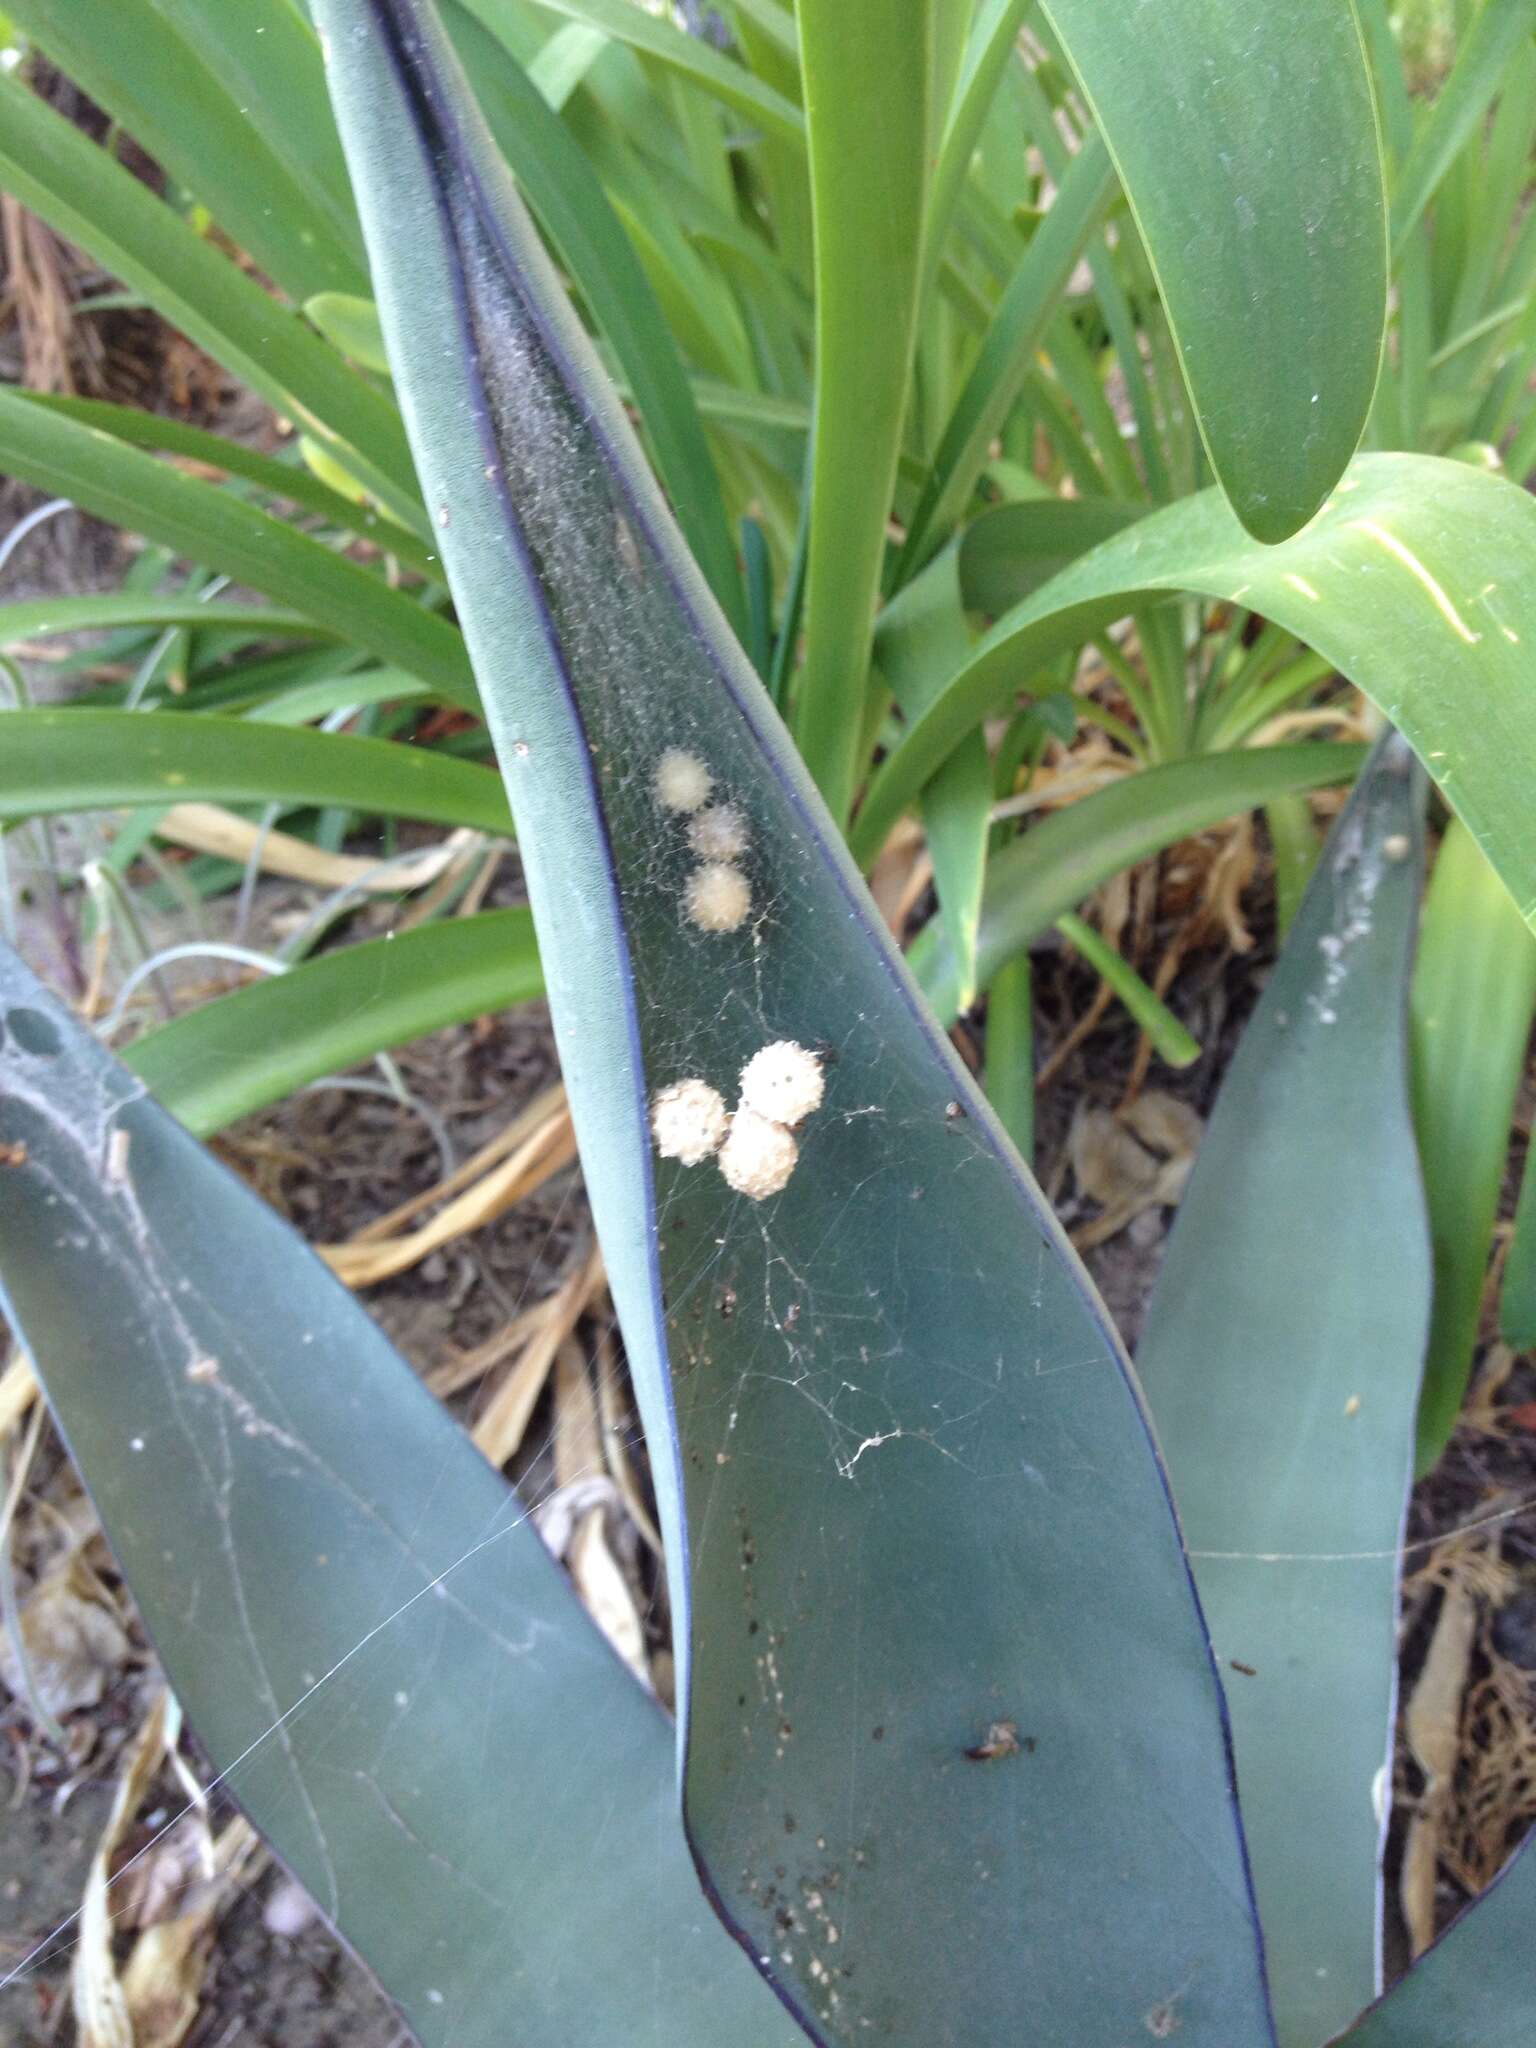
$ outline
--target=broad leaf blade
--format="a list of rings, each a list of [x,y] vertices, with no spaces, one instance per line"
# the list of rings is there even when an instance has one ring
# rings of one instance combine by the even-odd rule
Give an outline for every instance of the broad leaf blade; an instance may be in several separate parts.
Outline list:
[[[919,1002],[761,690],[690,565],[425,11],[396,0],[323,0],[340,126],[353,161],[389,348],[430,505],[448,508],[444,550],[511,788],[584,1166],[646,1421],[671,1561],[691,1836],[722,1908],[818,2039],[964,2043],[1058,2031],[1065,2012],[1088,2038],[1133,2038],[1174,1998],[1189,2041],[1230,2048],[1270,2039],[1210,1667],[1155,1457],[1117,1346],[1039,1197]],[[816,1049],[828,1087],[783,1194],[760,1204],[730,1191],[714,1164],[653,1163],[645,1120],[651,1093],[692,1075],[733,1093],[744,1060],[778,1038]],[[693,868],[685,820],[658,808],[656,772],[668,747],[692,754],[745,819],[751,913],[734,929],[704,931],[686,913]],[[1157,1914],[1125,1913],[1125,1896],[1158,1898]]]
[[[487,770],[425,748],[261,722],[184,714],[66,707],[0,712],[0,821],[50,814],[196,800],[341,806],[367,814],[414,818],[508,836],[512,821],[501,785]]]
[[[1530,650],[1536,643],[1536,506],[1526,492],[1464,464],[1425,456],[1371,455],[1358,458],[1323,512],[1304,532],[1275,547],[1258,546],[1245,534],[1217,491],[1208,491],[1150,514],[1055,577],[999,621],[882,766],[860,811],[852,841],[862,858],[872,858],[896,818],[960,739],[1043,663],[1159,594],[1189,591],[1245,606],[1286,626],[1367,693],[1405,735],[1478,841],[1528,921],[1536,926],[1536,839],[1530,824],[1530,763],[1536,759],[1536,693],[1530,686]]]
[[[1341,2048],[1526,2048],[1536,2024],[1536,1969],[1531,1960],[1530,1931],[1536,1916],[1536,1847],[1527,1842],[1486,1892],[1468,1908],[1371,2011],[1341,2039]]]
[[[1378,750],[1335,828],[1282,954],[1228,1071],[1159,1275],[1136,1359],[1166,1456],[1211,1635],[1222,1660],[1281,2048],[1311,2048],[1345,2024],[1377,1991],[1382,1775],[1388,1770],[1394,1718],[1398,1559],[1430,1302],[1428,1224],[1407,1094],[1407,995],[1422,866],[1422,784],[1407,745],[1393,734]]]
[[[40,44],[69,77],[123,125],[166,172],[205,204],[226,234],[296,302],[326,290],[360,291],[367,286],[355,220],[343,234],[322,203],[313,198],[213,63],[200,40],[178,34],[154,0],[16,0],[8,16]]]
[[[453,8],[446,19],[463,59],[479,83],[493,131],[530,205],[545,226],[633,392],[663,484],[707,581],[730,616],[741,609],[741,587],[719,485],[695,402],[678,351],[652,290],[591,164],[571,133],[488,29],[466,10]]]
[[[270,1209],[191,1140],[4,949],[0,949],[0,1136],[10,1148],[0,1235],[0,1292],[32,1356],[178,1698],[234,1795],[399,2004],[424,2048],[503,2048],[510,2027],[532,2048],[644,2038],[709,2047],[727,2039],[787,2046],[796,2032],[708,1916],[673,1813],[667,1725],[580,1611],[519,1502],[350,1297]]]
[[[309,615],[321,629],[344,633],[365,649],[404,666],[466,709],[478,706],[462,640],[455,627],[362,566],[236,497],[162,463],[90,425],[0,389],[0,459],[13,474],[236,578]]]
[[[851,809],[872,622],[879,586],[913,355],[929,162],[936,12],[933,0],[799,0],[816,261],[816,397],[809,489],[805,664],[794,694],[795,738],[835,817]],[[870,102],[878,79],[879,111]]]
[[[1427,1185],[1434,1251],[1435,1295],[1419,1420],[1418,1470],[1432,1469],[1451,1437],[1467,1390],[1479,1336],[1492,1240],[1509,1153],[1510,1127],[1528,1052],[1536,994],[1536,937],[1525,927],[1510,896],[1459,821],[1452,820],[1440,847],[1427,899],[1412,1003],[1414,1116]]]
[[[1043,11],[1061,38],[1115,161],[1159,284],[1213,468],[1243,523],[1262,541],[1284,540],[1314,514],[1359,444],[1376,381],[1387,309],[1385,198],[1370,80],[1353,8],[1336,0],[1287,0],[1287,5],[1212,8],[1207,0],[1166,0],[1129,9],[1100,0],[1044,0]]]
[[[397,416],[386,399],[347,367],[314,333],[112,157],[12,76],[0,76],[0,183],[80,247],[273,405],[319,438],[404,521],[420,515],[410,490],[408,457]]]
[[[439,922],[337,949],[191,1010],[145,1033],[123,1052],[124,1064],[200,1138],[317,1080],[435,1031],[499,1011],[542,994],[543,984],[530,912],[518,907]]]
[[[985,989],[1007,963],[1039,940],[1055,922],[1115,875],[1187,837],[1276,798],[1349,780],[1362,764],[1363,750],[1354,746],[1301,744],[1196,756],[1134,773],[1041,820],[990,860],[983,892],[972,979],[975,989]],[[950,1023],[958,1015],[965,978],[940,922],[930,922],[909,951],[911,966],[941,1022]]]

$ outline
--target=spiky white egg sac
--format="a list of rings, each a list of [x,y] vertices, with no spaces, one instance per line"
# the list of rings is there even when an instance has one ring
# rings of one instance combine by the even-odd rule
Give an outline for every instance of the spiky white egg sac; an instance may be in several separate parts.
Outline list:
[[[673,747],[664,751],[657,762],[653,778],[653,789],[658,804],[666,810],[686,814],[698,811],[707,803],[713,784],[713,778],[707,766],[699,756],[685,749]]]
[[[700,930],[711,933],[723,933],[737,930],[745,920],[751,908],[751,889],[741,870],[727,863],[711,861],[699,866],[688,880],[684,894],[684,907],[688,920]]]
[[[688,829],[689,844],[700,859],[732,863],[747,851],[749,836],[745,819],[739,808],[730,804],[714,804],[691,817]]]
[[[717,1157],[722,1175],[732,1189],[755,1201],[762,1201],[781,1191],[793,1173],[798,1155],[797,1143],[789,1130],[743,1105],[731,1117],[729,1130]]]
[[[814,1053],[792,1041],[778,1041],[762,1048],[743,1067],[740,1077],[741,1101],[763,1118],[790,1127],[797,1126],[820,1106],[824,1092],[824,1077],[820,1061]]]
[[[688,1078],[661,1089],[652,1101],[651,1126],[657,1149],[662,1158],[674,1158],[686,1165],[696,1165],[717,1152],[725,1138],[729,1122],[725,1102],[717,1090],[699,1078]]]

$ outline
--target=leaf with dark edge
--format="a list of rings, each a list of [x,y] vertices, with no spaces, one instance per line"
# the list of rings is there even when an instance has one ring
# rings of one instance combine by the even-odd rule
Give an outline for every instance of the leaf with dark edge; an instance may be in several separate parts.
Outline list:
[[[1531,1956],[1530,1931],[1536,1919],[1536,1846],[1528,1839],[1491,1885],[1355,2026],[1340,2038],[1340,2048],[1526,2048],[1536,2030],[1536,1967]]]
[[[274,1212],[197,1144],[3,946],[0,953],[0,1301],[29,1351],[176,1694],[230,1792],[399,2004],[423,2048],[607,2048],[616,2041],[786,2048],[801,2036],[716,1926],[701,1897],[675,1817],[667,1723],[583,1614],[513,1493],[349,1295]]]
[[[353,169],[393,371],[512,797],[584,1168],[649,1436],[673,1587],[687,1825],[722,1912],[819,2040],[939,2044],[1061,2036],[1134,2041],[1175,2000],[1187,2042],[1241,2048],[1272,2039],[1216,1686],[1160,1469],[1122,1353],[1042,1199],[921,1004],[774,713],[676,537],[621,412],[553,278],[429,11],[404,0],[318,0],[339,124]],[[759,1202],[730,1190],[716,1165],[652,1160],[647,1105],[669,1083],[699,1078],[734,1103],[743,1063],[777,1040],[810,1052],[826,1084],[783,1192]],[[705,931],[687,913],[696,873],[687,820],[658,804],[658,771],[669,748],[700,764],[746,831],[737,884],[707,886],[720,923],[750,894],[739,925]]]

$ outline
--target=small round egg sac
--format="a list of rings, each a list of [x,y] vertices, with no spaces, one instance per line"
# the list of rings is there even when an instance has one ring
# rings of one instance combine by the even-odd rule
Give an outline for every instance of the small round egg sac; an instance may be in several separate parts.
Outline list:
[[[756,1052],[740,1072],[741,1100],[761,1117],[786,1126],[797,1126],[821,1105],[825,1088],[821,1064],[816,1055],[794,1041],[777,1041]]]
[[[684,908],[688,920],[700,930],[711,933],[729,932],[741,927],[751,908],[750,886],[741,871],[728,863],[711,861],[699,866],[689,878],[684,891]]]
[[[651,1109],[651,1128],[658,1152],[664,1158],[674,1158],[686,1165],[696,1165],[717,1152],[724,1140],[729,1122],[724,1101],[719,1092],[702,1079],[688,1078],[665,1087],[654,1097]]]
[[[713,784],[713,778],[703,759],[688,750],[673,747],[664,751],[657,762],[653,777],[653,788],[657,803],[666,810],[686,814],[698,811],[707,803]]]
[[[799,1152],[794,1138],[788,1130],[743,1105],[732,1115],[729,1132],[718,1155],[720,1170],[730,1188],[757,1202],[781,1192],[793,1173]]]
[[[743,813],[733,804],[715,804],[696,813],[690,820],[688,834],[690,846],[700,858],[707,861],[734,862],[747,851],[749,835]]]

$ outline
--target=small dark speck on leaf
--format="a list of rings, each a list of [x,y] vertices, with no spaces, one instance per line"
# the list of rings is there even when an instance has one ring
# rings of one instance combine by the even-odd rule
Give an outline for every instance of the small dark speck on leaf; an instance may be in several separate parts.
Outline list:
[[[876,1742],[882,1741],[886,1732],[883,1725],[877,1725],[872,1731],[871,1739]]]
[[[1232,1670],[1247,1677],[1254,1677],[1258,1675],[1256,1668],[1246,1663],[1236,1659],[1230,1659],[1229,1663]]]

